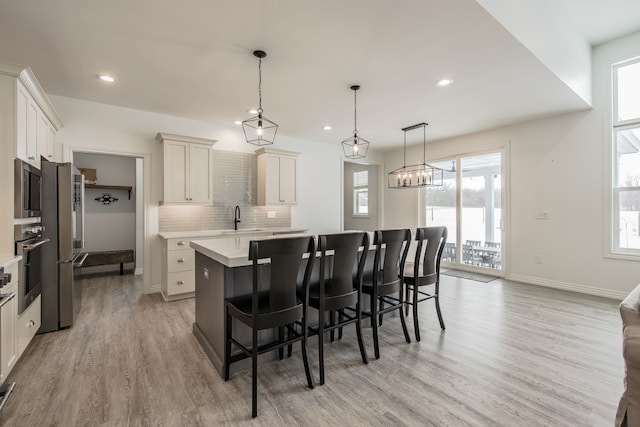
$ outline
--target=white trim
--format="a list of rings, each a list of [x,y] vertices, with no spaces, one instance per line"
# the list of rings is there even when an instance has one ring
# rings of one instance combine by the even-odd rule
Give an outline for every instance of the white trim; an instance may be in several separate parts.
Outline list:
[[[580,284],[571,283],[539,278],[525,275],[514,274],[506,277],[507,280],[536,285],[545,287],[565,290],[585,294],[608,298],[618,300],[624,299],[627,295],[625,292],[593,287]]]
[[[384,226],[384,196],[387,183],[386,176],[387,175],[384,166],[384,161],[359,161],[361,160],[346,158],[343,154],[340,158],[340,173],[341,177],[340,182],[340,191],[341,195],[340,200],[340,230],[344,230],[344,219],[345,215],[344,196],[344,164],[347,163],[357,164],[369,166],[376,166],[378,174],[378,184],[377,225],[376,229],[382,229]],[[356,218],[363,218],[361,215]]]
[[[143,242],[143,271],[148,273],[143,275],[143,293],[147,294],[152,293],[156,293],[160,291],[160,284],[151,285],[151,239],[149,215],[149,208],[151,204],[151,153],[147,153],[123,150],[115,151],[72,146],[65,144],[63,147],[63,157],[65,162],[73,162],[73,152],[84,153],[115,155],[143,158]]]

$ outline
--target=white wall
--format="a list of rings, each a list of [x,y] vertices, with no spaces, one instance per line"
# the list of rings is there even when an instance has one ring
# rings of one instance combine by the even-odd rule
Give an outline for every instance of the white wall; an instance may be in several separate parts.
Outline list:
[[[507,278],[531,283],[617,298],[621,298],[640,282],[640,262],[605,257],[605,213],[608,208],[606,197],[609,141],[608,119],[609,115],[609,61],[613,58],[621,59],[633,55],[640,55],[640,32],[631,36],[603,45],[594,50],[593,71],[594,108],[590,111],[564,115],[428,144],[428,156],[432,159],[445,158],[456,154],[510,146],[510,185],[510,223],[507,223],[508,259]],[[418,194],[414,191],[386,190],[386,227],[414,227],[418,225]],[[385,168],[387,172],[402,165],[402,150],[388,153]],[[548,210],[551,219],[544,221],[534,219],[534,213],[539,210]],[[421,147],[412,147],[408,158],[419,158]],[[535,255],[542,255],[543,264],[535,264]]]
[[[136,248],[135,226],[136,202],[135,193],[129,198],[127,190],[108,190],[85,188],[86,199],[85,208],[85,251],[90,252],[105,251]],[[74,163],[77,167],[97,169],[97,184],[135,187],[136,181],[136,158],[130,157],[82,153],[74,153]],[[100,197],[106,193],[119,200],[107,205],[95,200],[95,198]]]
[[[150,202],[145,204],[145,226],[147,243],[149,247],[150,264],[145,263],[145,269],[150,266],[151,274],[145,274],[145,291],[159,291],[160,279],[160,240],[158,236],[158,202],[161,198],[161,145],[154,139],[158,131],[217,140],[214,149],[243,152],[253,152],[258,148],[244,142],[241,128],[201,122],[175,117],[50,95],[51,101],[66,126],[57,134],[57,143],[62,144],[64,153],[71,149],[89,151],[146,155],[150,162],[150,171],[144,171],[150,178]],[[298,228],[307,228],[312,232],[327,232],[339,230],[341,225],[342,148],[340,144],[326,144],[295,139],[281,134],[276,139],[275,148],[299,152],[298,167],[299,202],[291,211],[291,226]]]

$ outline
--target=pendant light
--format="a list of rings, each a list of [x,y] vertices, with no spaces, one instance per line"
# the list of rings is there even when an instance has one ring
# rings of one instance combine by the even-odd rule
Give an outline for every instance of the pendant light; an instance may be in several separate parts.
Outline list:
[[[353,85],[349,88],[354,91],[354,129],[353,136],[342,141],[343,148],[345,157],[353,159],[363,158],[366,157],[369,144],[368,141],[358,136],[357,127],[357,102],[356,95],[361,86],[358,85]]]
[[[267,53],[261,50],[256,50],[252,54],[259,59],[259,82],[258,87],[259,91],[259,105],[257,111],[258,115],[242,122],[242,125],[246,141],[251,144],[259,146],[270,145],[274,143],[276,133],[278,126],[276,123],[269,120],[263,115],[262,102],[262,86],[261,67],[262,59],[266,57]]]
[[[440,186],[443,184],[443,170],[434,166],[430,165],[426,163],[426,129],[427,123],[421,123],[401,129],[404,133],[404,158],[403,167],[396,169],[388,174],[388,188],[398,189]],[[408,131],[413,130],[423,128],[423,162],[413,165],[406,166],[406,135]]]

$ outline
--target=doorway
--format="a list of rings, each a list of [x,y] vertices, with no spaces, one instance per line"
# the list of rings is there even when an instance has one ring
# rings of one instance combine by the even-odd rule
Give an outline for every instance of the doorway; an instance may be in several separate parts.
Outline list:
[[[427,225],[445,225],[448,230],[448,237],[442,258],[443,263],[458,268],[496,273],[502,274],[505,249],[504,207],[504,176],[503,153],[499,151],[487,153],[462,155],[432,164],[444,170],[443,185],[438,187],[427,187],[425,191],[425,213]]]
[[[149,223],[148,218],[149,214],[148,207],[150,206],[151,162],[151,154],[132,151],[131,152],[123,151],[113,151],[89,149],[83,147],[65,146],[63,152],[64,161],[74,163],[74,156],[84,153],[98,154],[129,157],[135,158],[136,164],[136,178],[135,191],[132,192],[132,200],[135,196],[136,212],[136,224],[135,228],[136,238],[135,248],[136,264],[135,274],[142,274],[143,278],[143,293],[148,294],[155,292],[151,285],[151,269],[149,229]]]
[[[380,185],[380,166],[378,165],[344,162],[343,174],[344,178],[343,195],[344,199],[343,204],[343,230],[355,230],[374,231],[380,227],[379,191]]]

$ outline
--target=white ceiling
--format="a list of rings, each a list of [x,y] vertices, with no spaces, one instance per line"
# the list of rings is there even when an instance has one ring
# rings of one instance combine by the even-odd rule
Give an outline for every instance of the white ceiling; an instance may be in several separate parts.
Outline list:
[[[107,2],[67,0],[29,1],[0,0],[0,59],[30,66],[47,93],[234,126],[232,122],[252,116],[246,110],[257,105],[257,61],[251,51],[262,48],[268,55],[263,62],[263,106],[266,116],[280,125],[279,134],[337,144],[353,132],[353,93],[349,88],[353,83],[363,86],[358,93],[358,129],[361,136],[371,141],[371,148],[380,149],[402,144],[402,127],[426,121],[430,140],[455,136],[540,117],[587,108],[586,104],[474,0],[407,0],[400,2],[377,0],[325,0],[321,1],[279,0],[180,0],[114,0]],[[599,43],[640,28],[640,0],[562,0],[590,42]],[[100,72],[114,73],[118,84],[107,86],[94,77]],[[456,79],[451,87],[438,88],[433,83],[444,76]],[[330,131],[321,130],[326,123],[334,128]]]

